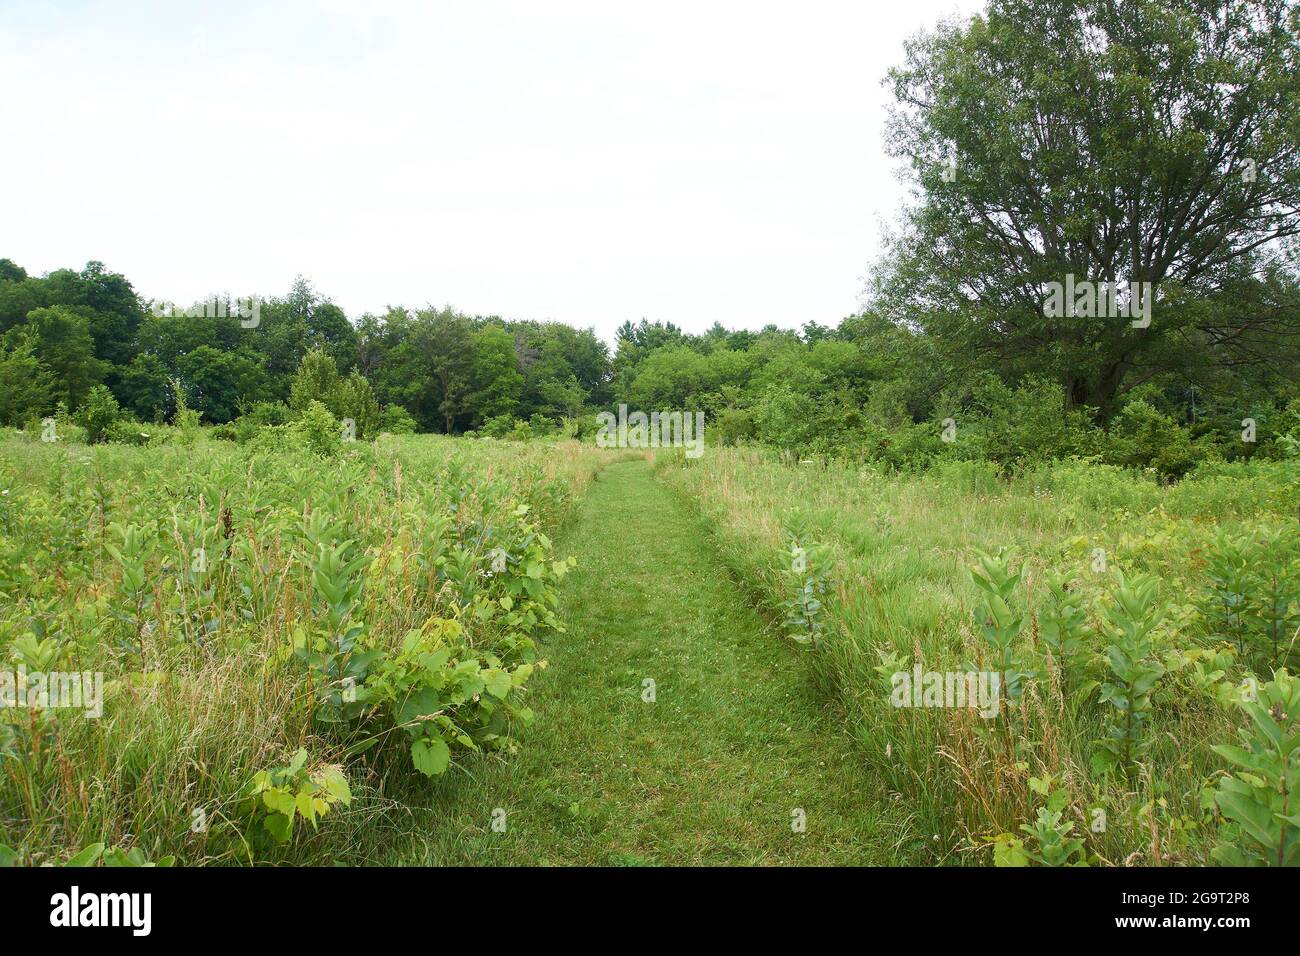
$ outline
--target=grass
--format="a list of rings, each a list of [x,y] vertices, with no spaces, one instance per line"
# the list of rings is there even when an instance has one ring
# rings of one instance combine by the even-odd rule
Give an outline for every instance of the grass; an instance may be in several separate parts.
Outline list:
[[[903,859],[901,819],[884,790],[866,773],[836,711],[827,708],[799,654],[771,628],[720,563],[702,521],[652,477],[648,463],[628,462],[610,466],[588,490],[558,547],[579,560],[562,587],[561,616],[569,629],[544,648],[550,666],[534,684],[532,705],[540,720],[521,736],[521,751],[515,758],[470,764],[438,790],[428,807],[411,811],[429,823],[415,846],[396,848],[384,862],[423,864],[889,864]],[[505,833],[492,830],[493,810],[505,810]],[[797,808],[806,814],[806,832],[795,833],[792,824]],[[642,701],[645,679],[655,681],[655,702]]]
[[[1204,793],[1227,768],[1209,746],[1232,741],[1245,717],[1215,693],[1236,686],[1252,662],[1230,658],[1223,678],[1203,682],[1187,652],[1223,654],[1226,649],[1199,603],[1206,583],[1204,551],[1215,532],[1292,528],[1300,494],[1294,462],[1221,467],[1171,487],[1120,469],[1061,463],[1007,482],[981,463],[960,463],[919,476],[888,475],[842,463],[782,464],[756,452],[723,448],[694,461],[660,455],[658,475],[699,509],[725,560],[753,596],[775,607],[788,595],[791,528],[824,550],[830,581],[825,612],[826,637],[813,662],[833,688],[862,751],[865,775],[883,779],[907,807],[923,862],[991,863],[991,839],[1002,833],[1018,836],[1043,799],[1029,787],[1032,776],[1066,792],[1065,817],[1086,840],[1089,857],[1102,863],[1204,864],[1222,823]],[[1064,694],[1038,639],[1037,621],[1047,569],[1076,570],[1094,634],[1088,649],[1088,677],[1107,680],[1097,613],[1109,602],[1110,577],[1093,573],[1089,561],[1100,547],[1113,567],[1157,576],[1167,615],[1157,646],[1167,671],[1157,690],[1151,747],[1132,779],[1096,774],[1089,761],[1111,715],[1095,691]],[[1030,614],[1020,643],[1045,672],[995,734],[968,710],[898,710],[889,705],[889,673],[920,663],[926,670],[967,671],[989,657],[973,621],[978,596],[969,574],[976,549],[993,550],[1016,548],[1027,572],[1017,600]],[[1108,814],[1105,831],[1088,830],[1095,808]]]
[[[1225,826],[1206,795],[1227,770],[1210,745],[1232,741],[1244,718],[1228,696],[1254,663],[1228,649],[1206,612],[1207,551],[1216,532],[1293,531],[1300,493],[1293,462],[1213,466],[1174,486],[1108,467],[1060,462],[1007,481],[979,462],[948,463],[919,476],[888,475],[843,464],[786,464],[754,451],[715,448],[697,462],[664,452],[650,462],[585,446],[388,437],[328,462],[212,441],[145,448],[0,443],[0,642],[6,656],[47,660],[43,670],[104,670],[108,678],[104,719],[22,709],[0,728],[0,839],[28,863],[64,860],[95,841],[195,864],[247,862],[234,809],[255,773],[307,748],[314,766],[344,764],[355,800],[260,862],[328,864],[935,864],[992,862],[991,841],[1034,819],[1048,790],[1095,863],[1202,864]],[[488,572],[520,502],[578,563],[559,583],[559,635],[539,627],[545,661],[523,692],[536,722],[513,730],[517,751],[461,758],[433,782],[413,772],[403,747],[346,754],[347,737],[313,722],[306,673],[291,652],[297,631],[322,625],[311,560],[321,528],[356,540],[369,558],[358,614],[375,646],[391,650],[430,619],[463,619],[486,648],[500,638],[500,616],[484,615],[510,577]],[[1107,577],[1089,570],[1099,548],[1113,567],[1158,577],[1167,616],[1155,643],[1166,672],[1157,686],[1149,744],[1131,775],[1099,775],[1089,761],[1111,715],[1095,688],[1066,692],[1038,636],[1048,570],[1077,570],[1093,633],[1085,655],[1089,678],[1107,680],[1099,624],[1111,599]],[[1027,614],[1020,646],[1042,669],[1017,707],[991,727],[967,711],[889,707],[889,670],[969,670],[989,660],[974,619],[973,552],[1015,547],[1026,574],[1013,599]],[[779,620],[791,587],[790,534],[814,548],[829,584],[816,647],[794,645]],[[119,553],[123,524],[139,528],[148,546],[136,556]],[[211,815],[206,834],[189,828],[196,806]],[[208,572],[193,572],[197,547],[215,558]],[[1094,810],[1105,810],[1107,828],[1089,830]],[[137,564],[144,589],[127,587]]]
[[[489,550],[520,502],[546,527],[554,527],[610,455],[572,442],[551,446],[387,436],[327,462],[298,452],[261,453],[216,440],[146,448],[0,441],[0,653],[8,666],[25,659],[29,671],[103,671],[104,717],[95,721],[68,710],[6,708],[0,726],[0,841],[29,863],[66,860],[93,842],[138,849],[151,859],[170,856],[187,865],[247,862],[237,808],[257,771],[284,764],[301,745],[314,765],[346,763],[357,801],[314,833],[304,826],[290,847],[270,859],[301,863],[365,856],[410,823],[409,813],[387,791],[419,782],[400,746],[393,761],[375,751],[356,761],[343,754],[344,741],[313,722],[308,675],[293,654],[295,636],[322,627],[321,597],[313,592],[313,527],[355,540],[371,560],[357,613],[375,646],[390,650],[432,617],[464,616],[465,581],[494,596],[498,580],[478,575],[493,563]],[[138,555],[116,555],[124,526],[136,527],[145,546]],[[127,594],[127,566],[139,567],[139,598]],[[194,811],[203,811],[211,825],[201,832],[191,829]],[[207,571],[195,574],[194,554],[203,547]],[[490,641],[494,631],[476,624],[475,638]]]

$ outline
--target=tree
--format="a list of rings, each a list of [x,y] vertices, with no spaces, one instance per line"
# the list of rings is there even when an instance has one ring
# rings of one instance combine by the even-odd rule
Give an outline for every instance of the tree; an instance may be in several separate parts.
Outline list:
[[[338,383],[335,398],[338,417],[345,419],[350,419],[355,426],[357,438],[371,438],[379,431],[381,422],[381,410],[373,389],[368,380],[354,369],[349,375]]]
[[[341,371],[349,371],[357,361],[357,332],[339,307],[319,295],[305,278],[298,276],[288,296],[273,298],[260,303],[259,322],[255,328],[245,330],[235,323],[252,348],[264,355],[277,397],[286,398],[290,382],[305,355],[315,347],[327,352]]]
[[[93,444],[105,441],[109,430],[122,416],[122,411],[112,392],[105,385],[97,385],[90,390],[86,401],[76,417],[77,423],[85,429],[89,443]]]
[[[57,399],[58,385],[51,371],[39,361],[35,354],[35,343],[28,337],[15,342],[13,350],[0,349],[0,423],[17,427],[34,417],[45,415],[52,411]]]
[[[472,340],[469,320],[447,309],[420,312],[416,335],[416,343],[427,364],[432,377],[432,397],[444,431],[449,434],[455,431],[458,417],[464,412],[467,398],[472,388]]]
[[[134,357],[129,365],[118,371],[115,392],[124,407],[143,422],[158,422],[164,420],[170,403],[169,371],[155,354],[141,353]]]
[[[225,423],[239,416],[240,405],[263,397],[268,391],[268,380],[261,363],[261,357],[248,350],[223,352],[208,346],[201,346],[180,358],[177,364],[179,375],[184,384],[193,408],[200,412],[205,420],[212,423]]]
[[[1274,296],[1265,277],[1283,275],[1280,240],[1300,234],[1300,150],[1296,149],[1300,88],[1300,13],[1283,0],[1115,0],[993,0],[987,13],[962,26],[950,24],[909,43],[906,65],[889,74],[897,104],[891,115],[889,150],[908,161],[921,201],[907,212],[874,279],[877,302],[897,321],[916,324],[942,340],[953,368],[978,364],[1015,376],[1045,370],[1063,384],[1073,405],[1110,406],[1121,391],[1153,375],[1209,361],[1222,365],[1294,360],[1300,317],[1282,307],[1295,285],[1292,271]],[[1157,292],[1149,328],[1112,316],[1045,316],[1043,306],[1050,286],[1070,275],[1076,280],[1150,283]],[[1266,300],[1260,309],[1232,308],[1245,288]]]
[[[303,357],[290,386],[289,406],[298,412],[304,412],[312,401],[319,401],[333,413],[337,414],[337,397],[340,384],[339,371],[334,359],[320,347],[309,350]]]
[[[91,388],[103,378],[104,364],[96,359],[88,319],[83,315],[63,305],[33,310],[27,315],[26,328],[11,329],[5,338],[10,342],[26,341],[33,344],[35,356],[54,374],[57,381],[56,399],[66,402],[70,409],[76,409],[85,399]]]
[[[519,370],[513,337],[501,326],[487,326],[475,333],[473,352],[473,393],[469,403],[472,410],[473,423],[476,427],[489,419],[503,415],[515,415],[518,408],[525,378]]]

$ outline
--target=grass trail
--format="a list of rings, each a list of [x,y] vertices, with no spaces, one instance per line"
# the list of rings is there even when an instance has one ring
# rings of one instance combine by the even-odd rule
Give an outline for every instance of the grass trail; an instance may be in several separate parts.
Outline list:
[[[522,751],[510,760],[474,760],[442,782],[414,814],[428,824],[414,829],[420,842],[380,853],[390,862],[437,864],[873,864],[898,862],[888,796],[866,773],[815,692],[797,648],[769,627],[715,557],[703,527],[682,501],[653,479],[648,464],[638,461],[610,466],[590,488],[558,546],[558,554],[576,554],[579,564],[564,581],[561,616],[569,628],[543,650],[551,666],[535,681],[530,700],[538,721],[521,735]],[[798,807],[806,813],[806,832],[793,832],[792,813]],[[655,681],[655,703],[642,701],[645,679]],[[495,809],[505,810],[505,832],[493,832]]]

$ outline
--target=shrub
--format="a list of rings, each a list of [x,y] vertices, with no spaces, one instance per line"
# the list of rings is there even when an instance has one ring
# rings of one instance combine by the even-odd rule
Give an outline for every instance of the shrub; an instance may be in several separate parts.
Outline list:
[[[417,431],[418,425],[416,421],[403,406],[394,404],[383,408],[379,420],[379,430],[393,434],[413,434]]]
[[[252,440],[262,428],[286,425],[293,419],[293,410],[281,402],[256,402],[245,410],[231,425],[231,438],[243,445]]]
[[[192,445],[198,435],[200,427],[200,412],[192,409],[188,405],[182,385],[179,379],[172,379],[171,384],[175,407],[172,424],[178,431],[177,439],[181,444]]]
[[[979,567],[970,571],[972,581],[984,594],[984,605],[975,610],[975,622],[993,653],[994,668],[998,672],[1001,691],[1011,703],[1020,699],[1025,680],[1034,677],[1034,671],[1028,664],[1024,649],[1020,645],[1020,636],[1024,623],[1024,613],[1019,608],[1015,597],[1024,569],[1012,573],[1010,568],[1012,556],[1004,550],[995,556],[977,551],[976,556]]]
[[[557,430],[557,425],[554,420],[540,413],[534,413],[530,418],[528,426],[533,437],[546,437],[555,434]]]
[[[286,844],[292,837],[295,820],[302,819],[316,829],[318,819],[329,814],[336,805],[348,806],[351,802],[351,793],[342,768],[335,765],[319,764],[309,768],[307,750],[299,748],[288,765],[258,772],[254,777],[242,808],[244,816],[250,820],[250,834],[255,845],[264,846],[270,843]]]
[[[503,414],[487,419],[480,428],[481,434],[494,438],[505,438],[521,424],[513,415]]]
[[[380,428],[381,413],[378,401],[370,384],[360,373],[354,370],[338,384],[332,409],[341,419],[351,419],[355,426],[355,437],[359,439],[366,438],[373,438]]]
[[[129,417],[124,415],[113,422],[107,429],[104,436],[106,441],[114,443],[132,445],[148,445],[158,432],[158,428],[151,426],[145,426]]]
[[[1170,417],[1163,414],[1145,400],[1138,399],[1129,402],[1110,424],[1103,446],[1103,459],[1111,463],[1138,468],[1151,468],[1164,477],[1182,477],[1205,458],[1205,447],[1194,445],[1188,432]]]
[[[332,457],[339,452],[342,442],[342,428],[337,418],[319,401],[311,400],[299,417],[287,427],[289,432],[302,446],[314,453],[323,457]]]
[[[85,429],[88,442],[92,444],[106,441],[108,431],[123,414],[119,404],[110,390],[102,384],[94,386],[90,391],[85,403],[75,416],[76,422]]]
[[[1032,378],[1012,389],[996,379],[986,379],[974,389],[970,403],[957,424],[957,446],[967,454],[998,464],[1005,474],[1018,464],[1094,453],[1102,442],[1099,430],[1092,425],[1087,408],[1066,409],[1064,392],[1059,384],[1042,379]]]
[[[757,428],[753,413],[750,409],[725,408],[718,411],[710,423],[712,434],[709,438],[723,445],[742,444],[756,438]]]

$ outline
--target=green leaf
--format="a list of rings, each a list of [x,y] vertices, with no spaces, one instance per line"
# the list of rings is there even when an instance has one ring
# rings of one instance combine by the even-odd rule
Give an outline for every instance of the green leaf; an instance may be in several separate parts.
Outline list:
[[[1026,867],[1030,861],[1024,850],[1023,841],[1009,834],[998,835],[994,843],[994,864],[998,867]]]
[[[266,829],[275,840],[280,843],[287,843],[292,833],[293,817],[280,813],[274,813],[267,816],[264,823]]]
[[[482,671],[485,690],[494,697],[505,698],[512,687],[512,682],[510,674],[503,670],[493,668]]]
[[[312,794],[306,790],[298,791],[295,800],[295,806],[298,813],[316,828],[316,817],[312,802]]]
[[[96,843],[88,846],[69,860],[64,866],[69,867],[91,867],[99,860],[105,849],[105,843]]]
[[[1218,797],[1219,806],[1225,816],[1239,824],[1256,840],[1267,847],[1273,845],[1276,839],[1272,830],[1272,822],[1268,810],[1234,792],[1221,791]]]
[[[323,781],[327,791],[334,800],[342,803],[346,806],[350,806],[351,798],[350,788],[346,777],[342,772],[331,770],[325,776]]]
[[[287,790],[278,787],[269,789],[263,793],[263,800],[267,808],[273,812],[287,815],[292,817],[295,806],[295,802],[293,794]]]
[[[446,771],[450,760],[450,751],[448,746],[441,738],[415,740],[411,746],[412,757],[415,768],[430,778],[441,774]]]

